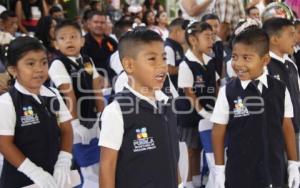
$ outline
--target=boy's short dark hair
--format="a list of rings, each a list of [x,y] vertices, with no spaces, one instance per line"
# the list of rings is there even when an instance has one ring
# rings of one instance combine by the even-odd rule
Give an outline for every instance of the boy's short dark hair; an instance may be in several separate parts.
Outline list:
[[[177,18],[173,20],[168,27],[168,29],[171,33],[175,28],[179,28],[184,29],[183,25],[184,27],[184,19],[180,18]]]
[[[247,16],[248,15],[249,17],[251,10],[258,9],[256,6],[252,6],[250,7],[245,10]]]
[[[103,12],[97,10],[93,10],[89,12],[88,13],[86,16],[86,20],[90,20],[91,19],[95,16],[97,15],[98,16],[102,16],[106,17],[108,15]]]
[[[293,26],[292,20],[291,22],[290,20],[283,18],[273,18],[269,19],[263,23],[263,30],[268,34],[270,38],[275,35],[280,35],[284,27]]]
[[[121,61],[124,57],[126,57],[127,56],[135,58],[137,53],[140,48],[139,46],[144,45],[146,45],[152,42],[162,42],[163,44],[163,40],[159,34],[154,31],[144,28],[138,28],[131,31],[130,31],[126,33],[121,37],[119,42],[118,49]]]
[[[72,20],[64,20],[60,22],[56,25],[54,32],[55,33],[55,37],[57,36],[57,32],[61,29],[67,27],[73,27],[75,29],[82,35],[81,29],[80,25],[76,22]]]
[[[233,46],[238,43],[243,43],[241,44],[247,45],[252,47],[256,50],[260,57],[261,57],[269,53],[269,38],[266,32],[261,29],[257,27],[251,27],[247,29],[238,34],[233,40]]]
[[[129,20],[119,20],[119,21],[115,23],[113,30],[113,32],[116,36],[119,39],[122,35],[128,31],[127,29],[132,27],[133,21]]]
[[[62,9],[61,8],[57,6],[54,6],[50,8],[49,13],[50,15],[54,15],[53,14],[58,12],[62,12]]]
[[[201,21],[206,22],[208,20],[216,20],[220,21],[219,17],[217,15],[213,14],[209,13],[211,14],[205,14],[201,19]]]
[[[0,19],[4,21],[8,20],[8,18],[15,17],[17,17],[16,13],[12,11],[6,10],[7,11],[3,11],[0,15]]]

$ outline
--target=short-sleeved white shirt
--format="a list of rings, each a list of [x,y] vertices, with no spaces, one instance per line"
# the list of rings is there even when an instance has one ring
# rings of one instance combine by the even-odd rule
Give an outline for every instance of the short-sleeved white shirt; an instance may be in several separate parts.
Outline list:
[[[114,70],[114,72],[118,75],[124,70],[122,65],[121,62],[119,54],[119,52],[117,51],[113,53],[110,58],[110,65],[109,63],[110,67]]]
[[[166,61],[168,65],[175,66],[175,60],[176,62],[175,57],[175,53],[173,49],[169,46],[165,46],[166,57],[167,59]]]
[[[106,147],[118,151],[120,148],[122,143],[124,131],[124,123],[122,114],[120,106],[118,102],[114,101],[106,107],[105,108],[102,114],[101,119],[102,124],[101,125],[101,129],[99,139],[99,146]],[[139,98],[144,100],[156,108],[157,107],[155,101],[152,100],[144,96],[136,91],[127,84],[125,84],[125,87],[132,93]],[[168,97],[161,91],[159,90],[155,92],[155,96],[156,100],[161,101],[165,103],[168,101]]]
[[[70,75],[68,73],[65,66],[64,65],[59,59],[53,61],[49,69],[48,73],[51,80],[54,84],[57,88],[58,87],[63,84],[72,84],[72,80]],[[99,75],[93,63],[93,79],[95,79],[99,77]],[[73,57],[68,57],[69,59],[75,63],[77,58]]]
[[[227,125],[229,120],[229,112],[230,110],[228,101],[226,95],[226,86],[223,86],[220,90],[218,96],[214,109],[213,113],[210,119],[211,122],[223,125]],[[290,96],[288,89],[285,90],[284,109],[284,117],[288,118],[292,118],[293,116],[293,108]],[[268,88],[267,75],[265,71],[261,76],[256,79],[260,81],[258,87],[259,90],[262,91],[263,85],[267,88]],[[251,80],[246,80],[248,81],[241,81],[241,86],[242,84],[243,89],[246,89]]]
[[[178,73],[178,87],[181,88],[192,88],[194,84],[194,79],[192,71],[189,67],[185,61],[184,60],[181,64],[180,62]],[[205,54],[203,54],[203,58],[204,62],[202,62],[195,56],[191,50],[188,50],[185,55],[186,58],[190,61],[196,62],[202,65],[207,65],[208,63],[212,58]],[[220,78],[216,71],[216,80],[218,80]]]
[[[11,97],[9,93],[4,93],[4,94],[0,96],[0,114],[2,114],[2,117],[0,123],[0,135],[2,135],[13,136],[15,132],[16,120],[16,113],[14,105]],[[60,105],[60,109],[58,113],[58,118],[60,123],[62,123],[68,121],[72,119],[72,117],[63,100],[59,93],[56,89],[53,88],[52,87],[50,91],[47,87],[43,86],[40,89],[40,95],[43,96],[52,97],[56,96],[58,99]],[[14,87],[20,92],[27,95],[31,95],[37,102],[41,103],[37,95],[31,93],[27,90],[20,84],[16,81]]]

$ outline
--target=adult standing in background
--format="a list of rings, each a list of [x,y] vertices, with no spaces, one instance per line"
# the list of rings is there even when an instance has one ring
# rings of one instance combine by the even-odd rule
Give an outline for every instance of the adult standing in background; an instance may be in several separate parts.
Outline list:
[[[219,35],[222,40],[222,41],[226,41],[230,34],[235,28],[239,22],[240,20],[245,18],[245,13],[243,4],[241,0],[216,0],[215,5],[216,10],[215,10],[218,17],[219,17],[221,25],[220,26],[220,30]]]
[[[179,0],[179,4],[180,8],[182,11],[182,15],[184,19],[191,20],[197,20],[199,21],[204,14],[211,13],[214,11],[215,0]]]
[[[117,49],[117,43],[114,39],[110,37],[105,34],[107,27],[107,15],[99,11],[91,11],[87,16],[87,22],[88,32],[85,36],[85,43],[83,49],[82,47],[82,52],[92,58],[99,74],[103,76],[108,80],[112,80],[115,75],[113,71],[109,66],[110,57]]]

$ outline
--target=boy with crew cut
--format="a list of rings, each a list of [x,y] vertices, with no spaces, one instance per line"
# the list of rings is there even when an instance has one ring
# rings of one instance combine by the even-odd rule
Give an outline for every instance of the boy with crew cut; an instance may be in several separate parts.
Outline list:
[[[213,114],[211,120],[214,124],[212,135],[212,139],[216,164],[213,170],[214,178],[215,188],[258,188],[275,187],[281,188],[286,187],[287,183],[290,188],[299,188],[299,165],[296,148],[295,135],[291,118],[293,117],[293,109],[289,93],[285,84],[266,74],[265,67],[269,62],[269,39],[266,33],[260,29],[256,28],[249,28],[239,34],[233,41],[233,48],[232,59],[233,67],[238,77],[230,82],[220,90]],[[228,149],[226,167],[224,161],[224,144],[226,134]],[[286,164],[285,155],[285,151],[288,159],[288,164]]]
[[[179,144],[176,125],[176,116],[172,110],[169,98],[160,90],[163,86],[167,73],[166,55],[164,51],[164,44],[162,38],[155,32],[144,28],[140,28],[133,31],[128,32],[120,39],[119,48],[120,58],[125,71],[130,78],[123,91],[118,93],[114,101],[105,108],[101,118],[102,126],[99,143],[101,147],[100,172],[100,187],[103,188],[170,188],[178,187],[177,174],[177,167],[179,152]]]
[[[279,80],[283,81],[286,85],[290,93],[293,106],[294,115],[292,119],[296,136],[296,140],[298,156],[299,157],[300,150],[299,147],[299,141],[300,119],[300,92],[299,88],[300,80],[297,67],[295,62],[288,56],[293,54],[296,43],[295,36],[295,28],[292,22],[284,18],[273,18],[264,22],[263,27],[264,31],[268,34],[270,39],[269,43],[270,47],[270,54],[271,58],[270,62],[267,67],[268,71],[268,74]]]

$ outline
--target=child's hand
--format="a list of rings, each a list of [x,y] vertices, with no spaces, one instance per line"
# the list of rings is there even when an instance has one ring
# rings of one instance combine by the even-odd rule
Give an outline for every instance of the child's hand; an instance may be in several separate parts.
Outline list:
[[[71,122],[74,134],[74,144],[81,143],[85,145],[88,145],[92,139],[96,137],[97,131],[98,130],[94,129],[96,127],[94,124],[93,128],[89,129],[80,124],[79,120],[77,119],[76,119]]]
[[[70,173],[71,170],[70,170],[72,162],[72,154],[69,153],[64,151],[60,151],[59,156],[58,154],[58,159],[55,165],[54,170],[54,178],[58,186],[58,188],[64,188],[66,184],[69,185],[71,184]]]
[[[20,166],[19,165],[18,171],[22,172],[38,186],[41,188],[57,188],[57,185],[54,179],[49,173],[45,171],[40,167],[37,166],[33,163],[27,158],[26,158]]]
[[[299,170],[300,162],[296,161],[288,161],[288,184],[289,188],[299,188],[300,182],[300,177]]]
[[[212,187],[217,188],[225,188],[225,165],[215,165],[212,170],[213,175],[214,179],[213,184],[215,185]]]
[[[209,112],[204,109],[206,108],[202,108],[201,111],[198,112],[199,115],[205,119],[210,119],[210,118],[212,114]]]

